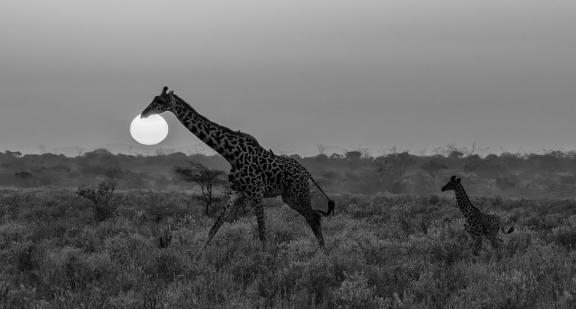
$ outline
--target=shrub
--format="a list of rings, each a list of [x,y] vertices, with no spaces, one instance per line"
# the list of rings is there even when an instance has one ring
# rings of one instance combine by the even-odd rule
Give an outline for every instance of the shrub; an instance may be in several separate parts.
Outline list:
[[[552,229],[551,234],[549,238],[554,242],[559,245],[564,247],[569,250],[576,249],[576,229],[572,226],[561,226]]]
[[[15,222],[7,222],[7,223],[0,225],[0,248],[4,248],[9,246],[13,242],[22,242],[27,240],[32,234],[32,229],[27,225]]]
[[[332,294],[334,303],[336,304],[338,308],[376,308],[383,303],[383,299],[382,298],[375,296],[375,288],[368,285],[368,280],[364,277],[363,273],[356,272],[352,273],[344,272],[345,278],[337,289],[333,290]]]
[[[77,189],[77,194],[89,200],[93,203],[93,209],[95,218],[98,222],[103,221],[113,216],[118,206],[113,203],[114,193],[116,186],[114,183],[108,182],[99,183],[97,187],[89,186],[82,186]]]
[[[157,278],[168,281],[173,281],[177,275],[182,273],[184,269],[184,263],[180,256],[176,252],[172,250],[158,250],[150,254],[151,256],[144,268],[145,273],[152,278]]]
[[[55,287],[67,290],[84,290],[88,285],[98,281],[113,278],[115,273],[112,264],[108,255],[103,253],[88,255],[82,253],[80,249],[65,247],[60,250],[50,253],[47,257],[47,263],[44,272],[44,280]]]
[[[131,233],[127,235],[119,235],[106,239],[104,243],[104,248],[109,254],[112,261],[117,264],[123,267],[130,266],[141,266],[145,265],[156,250],[148,239],[139,234]]]
[[[154,231],[156,241],[158,248],[162,249],[167,248],[170,244],[172,240],[172,235],[171,226],[166,224],[165,225],[161,225],[155,228]]]
[[[25,272],[30,271],[34,269],[38,269],[43,261],[45,254],[45,249],[29,241],[24,242],[17,242],[12,244],[11,249],[12,256],[13,260],[12,261],[13,265],[16,265],[17,270]]]

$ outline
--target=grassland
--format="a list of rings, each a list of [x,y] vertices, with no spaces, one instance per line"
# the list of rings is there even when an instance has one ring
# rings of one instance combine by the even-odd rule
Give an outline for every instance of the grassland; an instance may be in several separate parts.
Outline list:
[[[2,191],[0,195],[0,306],[7,308],[575,308],[576,301],[576,203],[568,200],[512,200],[488,199],[476,200],[483,210],[501,215],[517,229],[513,234],[502,236],[504,244],[498,252],[486,246],[478,257],[472,255],[462,226],[463,222],[451,196],[418,198],[398,196],[338,196],[336,215],[322,222],[329,253],[321,252],[304,219],[278,201],[270,200],[266,211],[268,245],[266,251],[261,250],[254,216],[240,214],[237,219],[224,225],[199,261],[193,259],[214,219],[200,216],[202,207],[189,195],[170,192],[133,192],[118,194],[114,202],[117,208],[112,217],[96,220],[92,203],[69,190]]]

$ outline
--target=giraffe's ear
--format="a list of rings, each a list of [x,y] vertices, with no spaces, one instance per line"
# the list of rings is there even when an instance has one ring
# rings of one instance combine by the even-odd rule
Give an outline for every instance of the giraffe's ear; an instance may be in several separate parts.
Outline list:
[[[173,95],[174,91],[173,93],[173,90],[172,90],[168,92],[169,95]]]
[[[451,176],[450,180],[453,181],[457,180],[456,179],[456,176]]]
[[[456,180],[458,184],[459,183],[461,182],[461,178],[457,178]]]
[[[166,86],[164,86],[162,91],[162,95],[165,95],[168,90],[168,87]]]

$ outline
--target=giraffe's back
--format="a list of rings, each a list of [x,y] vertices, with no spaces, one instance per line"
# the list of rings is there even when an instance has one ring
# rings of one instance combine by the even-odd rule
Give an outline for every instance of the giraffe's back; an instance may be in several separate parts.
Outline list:
[[[298,194],[309,195],[309,185],[308,181],[309,177],[309,173],[304,166],[294,159],[282,156],[273,156],[273,162],[267,166],[271,166],[275,167],[271,169],[270,168],[264,169],[262,173],[266,196],[277,196],[283,194],[293,194],[288,191],[298,191]]]

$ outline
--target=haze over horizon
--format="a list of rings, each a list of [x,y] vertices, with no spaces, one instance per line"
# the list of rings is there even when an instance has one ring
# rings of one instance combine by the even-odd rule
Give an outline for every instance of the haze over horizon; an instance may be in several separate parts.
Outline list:
[[[166,85],[212,121],[254,135],[262,145],[279,153],[317,154],[319,144],[333,152],[368,148],[376,154],[393,147],[415,153],[449,144],[468,147],[474,143],[493,151],[534,152],[544,149],[576,150],[576,57],[576,1],[473,0],[465,2],[452,0],[320,1],[162,1],[115,1],[81,2],[69,0],[42,1],[36,0],[23,1],[7,0],[0,12],[0,40],[3,46],[0,59],[0,150],[38,151],[56,149],[90,149],[107,145],[137,145],[129,135],[129,123]],[[157,147],[174,150],[200,144],[172,115],[164,115],[171,129],[168,139]]]

